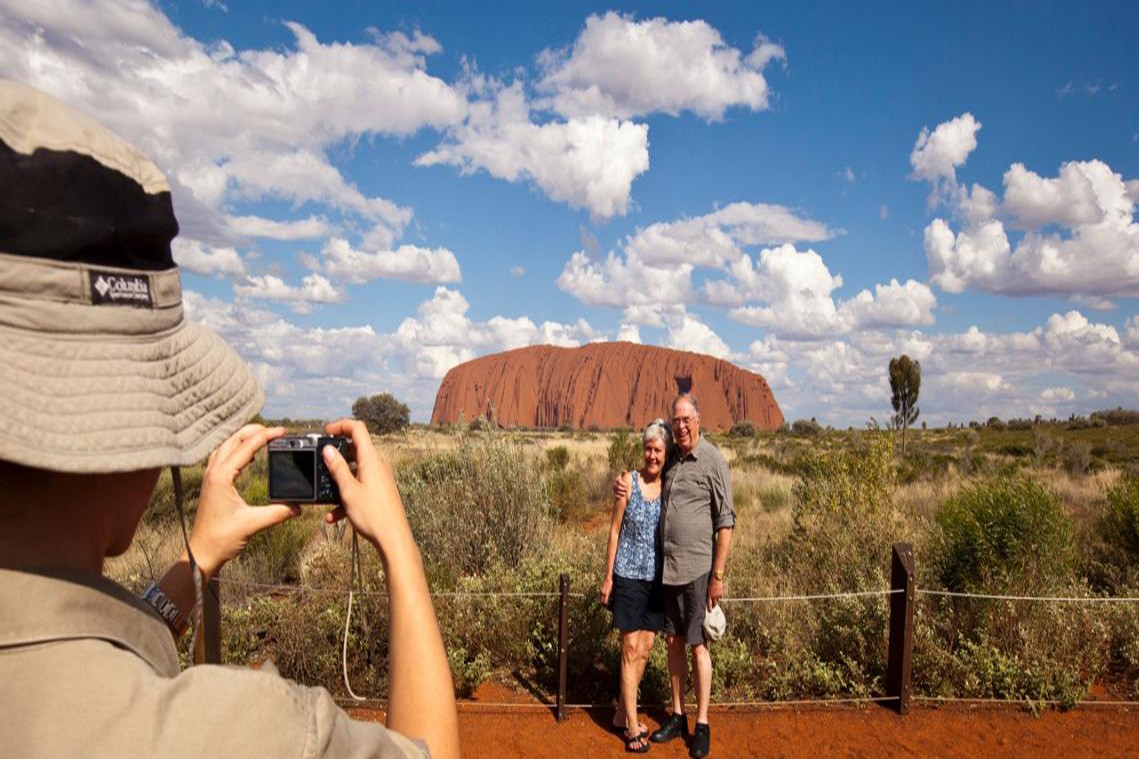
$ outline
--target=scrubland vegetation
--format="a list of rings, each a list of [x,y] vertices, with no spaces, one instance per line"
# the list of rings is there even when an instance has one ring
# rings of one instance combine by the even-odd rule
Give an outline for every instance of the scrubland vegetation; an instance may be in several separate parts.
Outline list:
[[[729,564],[728,596],[739,598],[886,590],[892,544],[903,541],[914,545],[918,588],[997,596],[1139,597],[1139,423],[1100,417],[1073,423],[991,424],[936,430],[910,429],[905,457],[895,448],[895,432],[872,430],[836,432],[808,422],[774,434],[739,425],[729,434],[711,437],[731,461],[738,527]],[[557,670],[557,598],[499,594],[554,593],[561,573],[571,576],[570,701],[604,702],[615,694],[619,643],[595,597],[602,572],[614,473],[639,461],[639,442],[631,432],[523,432],[417,428],[377,439],[392,462],[425,561],[458,690],[465,694],[492,677],[544,694],[554,689]],[[919,595],[915,615],[913,676],[916,695],[1072,702],[1085,698],[1094,685],[1114,698],[1139,699],[1139,604],[1058,603]],[[343,694],[339,657],[350,577],[350,535],[322,524],[318,509],[258,536],[242,557],[224,570],[223,650],[226,662],[245,665],[271,658],[284,675]],[[881,695],[885,681],[888,599],[875,597],[727,604],[729,634],[713,647],[717,700],[778,699]],[[363,593],[355,602],[349,640],[349,670],[355,692],[381,699],[386,691],[386,612],[380,563],[370,547],[364,552]],[[181,546],[168,475],[164,475],[132,550],[108,567],[115,577],[139,590],[175,556]],[[646,703],[667,699],[665,647],[657,643],[642,686]],[[264,460],[258,459],[237,483],[250,503],[265,503]],[[202,470],[183,473],[192,511]]]

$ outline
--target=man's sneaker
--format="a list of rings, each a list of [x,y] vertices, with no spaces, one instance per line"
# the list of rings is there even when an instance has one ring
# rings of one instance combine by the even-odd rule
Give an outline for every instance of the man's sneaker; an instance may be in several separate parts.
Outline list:
[[[661,743],[669,741],[681,736],[688,738],[688,729],[686,717],[683,713],[674,713],[668,717],[658,730],[654,731],[650,737],[651,742]]]
[[[695,723],[695,730],[689,753],[690,757],[698,758],[707,757],[710,751],[710,728],[708,724],[702,723]]]

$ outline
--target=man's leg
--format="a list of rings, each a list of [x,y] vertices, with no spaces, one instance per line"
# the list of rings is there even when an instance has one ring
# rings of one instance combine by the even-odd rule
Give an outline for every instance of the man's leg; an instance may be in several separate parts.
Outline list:
[[[680,635],[670,634],[668,638],[668,664],[672,694],[672,713],[659,729],[650,736],[653,742],[666,742],[678,737],[687,737],[688,733],[687,719],[684,710],[683,696],[687,672],[686,645],[684,637]]]
[[[683,698],[688,670],[685,639],[679,635],[668,636],[668,665],[672,695],[673,714],[684,714]]]
[[[707,724],[713,671],[709,651],[706,645],[701,644],[692,647],[694,676],[697,701],[697,723]]]
[[[703,643],[692,647],[694,679],[697,698],[697,718],[689,753],[691,757],[706,757],[710,752],[710,729],[708,723],[708,713],[712,680],[712,665],[708,648]]]

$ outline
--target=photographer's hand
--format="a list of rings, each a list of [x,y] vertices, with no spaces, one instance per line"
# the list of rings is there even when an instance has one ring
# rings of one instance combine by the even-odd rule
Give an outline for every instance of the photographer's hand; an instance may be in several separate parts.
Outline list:
[[[299,507],[277,504],[266,506],[249,506],[237,491],[234,482],[238,475],[253,459],[257,451],[264,447],[269,441],[285,434],[284,428],[268,428],[252,423],[242,428],[225,441],[210,455],[203,478],[197,509],[189,540],[199,570],[207,581],[216,575],[227,562],[240,554],[254,534],[268,527],[282,522],[300,513]],[[178,561],[167,571],[159,582],[159,588],[186,615],[196,602],[190,571],[188,553],[184,550]]]
[[[363,422],[342,419],[325,427],[328,434],[349,436],[354,442],[357,468],[354,476],[344,458],[331,446],[325,446],[321,455],[338,485],[343,505],[325,516],[329,524],[347,517],[358,533],[374,544],[380,552],[388,592],[390,617],[388,726],[407,736],[425,740],[434,758],[459,757],[458,725],[452,677],[424,573],[421,555],[414,541],[390,466],[376,449]]]

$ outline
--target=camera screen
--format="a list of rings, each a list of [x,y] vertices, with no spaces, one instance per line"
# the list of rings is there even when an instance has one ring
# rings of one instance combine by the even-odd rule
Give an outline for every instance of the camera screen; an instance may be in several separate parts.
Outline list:
[[[289,450],[271,451],[269,455],[269,497],[271,501],[312,501],[315,496],[315,449],[293,451]]]

